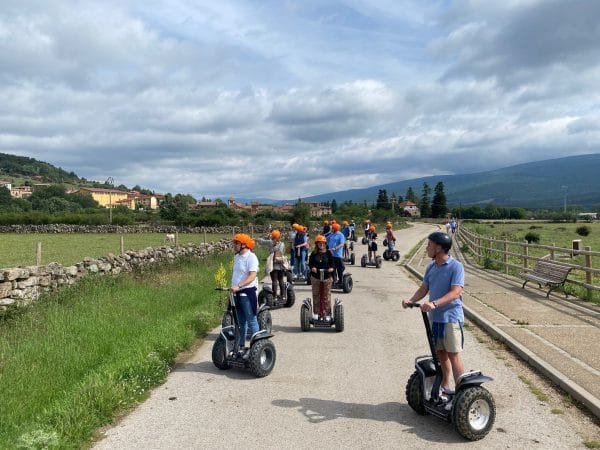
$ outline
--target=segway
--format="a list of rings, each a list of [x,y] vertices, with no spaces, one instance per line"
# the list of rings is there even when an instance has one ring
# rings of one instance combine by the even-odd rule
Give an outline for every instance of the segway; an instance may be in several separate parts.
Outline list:
[[[428,314],[421,312],[426,330],[431,355],[420,356],[415,359],[415,371],[410,377],[407,383],[405,392],[407,401],[411,408],[421,415],[431,414],[446,421],[453,423],[455,430],[463,437],[470,440],[479,440],[486,436],[492,428],[495,420],[496,409],[494,400],[490,392],[480,385],[487,381],[492,381],[491,377],[483,375],[481,371],[470,371],[463,374],[458,380],[453,394],[440,394],[440,389],[442,378],[442,370],[436,355]],[[413,304],[409,307],[419,307],[419,304]]]
[[[337,278],[337,273],[334,269],[333,276],[332,290],[340,290],[344,293],[350,293],[353,288],[353,281],[352,276],[349,272],[344,272],[343,275],[342,284],[338,283]],[[307,282],[307,284],[311,284],[311,278],[309,275]]]
[[[259,299],[259,304],[257,314],[257,318],[260,330],[264,330],[271,334],[272,328],[272,317],[270,312],[271,306],[264,302],[261,304]],[[233,309],[231,303],[231,295],[226,309],[223,315],[222,322],[222,328],[233,325],[234,321],[234,314]],[[260,293],[259,298],[260,300]]]
[[[250,339],[250,343],[248,348],[241,348],[239,344],[239,338],[240,330],[235,301],[235,295],[230,293],[229,303],[230,303],[233,320],[233,324],[227,326],[223,326],[218,337],[213,344],[212,353],[212,360],[215,366],[221,370],[226,370],[232,367],[249,370],[255,377],[263,377],[269,375],[274,367],[276,359],[276,350],[274,345],[270,338],[274,335],[265,330],[261,330],[253,334]],[[217,290],[228,290],[226,287]]]
[[[303,302],[300,312],[300,322],[302,331],[310,331],[311,325],[317,328],[328,328],[335,326],[336,332],[341,332],[344,328],[344,318],[343,303],[339,298],[335,298],[333,311],[331,316],[326,315],[326,310],[325,306],[326,298],[326,285],[324,275],[325,269],[319,269],[319,314],[313,314],[313,303],[314,299],[306,298]]]
[[[259,308],[266,304],[270,309],[287,308],[292,307],[295,303],[295,293],[293,285],[291,281],[292,278],[289,271],[286,271],[286,280],[285,284],[286,292],[286,297],[285,301],[281,296],[274,297],[271,283],[263,283],[262,289],[258,295],[258,300]]]
[[[355,255],[353,251],[353,242],[352,242],[348,245],[347,241],[346,241],[343,254],[344,255],[343,259],[344,263],[348,263],[352,265],[356,264],[355,263]]]
[[[387,248],[385,249],[383,253],[383,259],[387,261],[391,260],[394,261],[398,261],[400,258],[400,253],[399,251],[394,249],[390,252],[387,239],[383,239],[383,246]]]

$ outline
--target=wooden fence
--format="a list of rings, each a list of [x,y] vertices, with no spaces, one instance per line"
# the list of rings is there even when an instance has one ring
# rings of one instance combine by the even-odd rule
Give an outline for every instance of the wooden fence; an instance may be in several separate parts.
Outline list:
[[[509,275],[517,276],[521,272],[534,266],[535,262],[543,259],[555,261],[572,268],[565,284],[565,291],[573,295],[591,300],[600,300],[600,269],[594,267],[594,257],[597,265],[600,252],[594,251],[588,246],[581,248],[566,248],[528,243],[527,241],[519,242],[496,239],[492,237],[479,235],[463,227],[459,227],[458,234],[458,239],[463,251],[468,250],[473,256],[476,263],[487,269],[494,269]]]

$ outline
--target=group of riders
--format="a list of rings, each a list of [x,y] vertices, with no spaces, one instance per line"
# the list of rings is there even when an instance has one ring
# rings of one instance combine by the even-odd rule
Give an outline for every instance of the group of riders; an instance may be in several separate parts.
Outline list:
[[[233,241],[236,257],[234,261],[234,272],[232,279],[233,290],[240,294],[243,313],[240,318],[242,330],[249,328],[252,332],[257,331],[256,312],[256,295],[258,268],[258,261],[253,252],[256,243],[268,247],[267,272],[271,278],[273,296],[285,302],[286,294],[285,279],[291,271],[293,279],[308,281],[308,277],[326,283],[326,303],[330,303],[327,312],[331,312],[331,288],[341,288],[345,268],[344,261],[349,259],[350,242],[357,240],[355,222],[345,220],[340,223],[333,219],[324,221],[321,232],[314,238],[314,249],[309,255],[310,243],[309,228],[297,223],[292,224],[288,237],[291,245],[289,259],[285,253],[285,245],[280,231],[275,229],[270,232],[268,239],[254,239],[243,233],[234,235]],[[368,242],[369,261],[377,257],[377,237],[376,228],[369,220],[365,220],[364,235]],[[392,251],[396,241],[391,222],[386,222],[386,237],[388,249]],[[319,283],[311,282],[314,298],[318,295]],[[249,300],[251,306],[243,308],[244,300]]]

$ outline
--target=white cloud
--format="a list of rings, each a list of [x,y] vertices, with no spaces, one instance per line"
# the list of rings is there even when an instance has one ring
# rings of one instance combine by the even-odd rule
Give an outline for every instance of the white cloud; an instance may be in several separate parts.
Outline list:
[[[487,170],[533,160],[599,151],[599,119],[600,28],[596,25],[600,4],[583,0],[430,2],[375,0],[350,0],[291,2],[196,2],[189,0],[116,2],[6,1],[0,13],[0,152],[36,157],[93,180],[114,176],[116,184],[139,185],[161,192],[182,192],[194,195],[293,198],[430,175]]]

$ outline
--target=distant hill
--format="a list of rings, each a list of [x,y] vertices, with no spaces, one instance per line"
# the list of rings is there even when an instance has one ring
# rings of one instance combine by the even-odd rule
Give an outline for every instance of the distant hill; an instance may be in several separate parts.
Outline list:
[[[558,208],[563,205],[565,192],[567,193],[567,204],[587,207],[600,206],[600,153],[596,153],[527,163],[490,171],[469,174],[432,176],[389,183],[362,189],[356,189],[329,193],[303,198],[306,201],[326,202],[335,199],[338,204],[346,201],[361,202],[375,202],[379,189],[385,189],[389,197],[392,193],[404,197],[408,188],[411,186],[417,197],[421,196],[423,183],[427,183],[432,190],[438,182],[443,182],[448,206],[454,207],[460,204],[464,206],[491,203],[501,206],[532,208]]]
[[[27,178],[46,183],[70,183],[77,184],[83,182],[74,172],[67,172],[48,163],[36,160],[32,158],[0,153],[0,180],[4,177]]]

